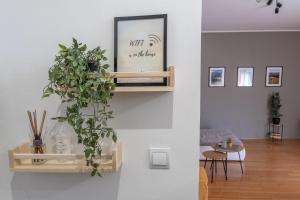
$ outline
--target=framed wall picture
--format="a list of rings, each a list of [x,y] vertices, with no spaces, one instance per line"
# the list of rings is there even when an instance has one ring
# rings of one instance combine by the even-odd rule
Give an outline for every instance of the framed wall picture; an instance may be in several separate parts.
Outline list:
[[[266,69],[266,87],[281,87],[282,85],[282,75],[283,67],[281,66],[267,66]]]
[[[254,68],[255,67],[244,67],[238,66],[237,71],[237,86],[240,87],[253,87]]]
[[[209,87],[225,87],[225,67],[209,67]]]
[[[162,14],[160,15],[132,16],[130,17],[115,17],[114,22],[114,71],[119,72],[123,72],[127,71],[134,72],[167,71],[167,14]],[[167,85],[167,78],[116,78],[115,83],[119,86],[154,86]]]

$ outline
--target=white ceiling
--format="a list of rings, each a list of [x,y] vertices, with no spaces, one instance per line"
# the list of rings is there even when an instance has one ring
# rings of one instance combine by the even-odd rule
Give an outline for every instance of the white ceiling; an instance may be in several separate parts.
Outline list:
[[[300,31],[300,0],[278,0],[284,5],[280,10],[279,14],[274,14],[275,6],[275,2],[270,6],[265,6],[265,0],[261,0],[261,4],[256,2],[260,0],[203,0],[203,6],[202,28],[203,32],[224,32],[255,31]]]

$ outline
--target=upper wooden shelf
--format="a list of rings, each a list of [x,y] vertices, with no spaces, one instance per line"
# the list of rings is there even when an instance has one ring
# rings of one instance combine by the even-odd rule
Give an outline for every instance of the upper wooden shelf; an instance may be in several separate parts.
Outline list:
[[[131,92],[170,92],[174,90],[175,82],[175,69],[173,66],[169,66],[168,71],[164,71],[140,72],[110,72],[109,74],[115,77],[116,78],[167,78],[167,86],[143,86],[127,87],[123,86],[117,87],[115,88],[114,92],[118,93]]]
[[[86,173],[91,171],[91,168],[86,166],[84,155],[74,154],[52,154],[54,153],[35,154],[31,153],[30,148],[28,143],[24,144],[16,147],[8,152],[9,156],[9,166],[11,171],[18,172],[32,172],[55,173]],[[117,143],[112,151],[112,155],[102,155],[101,159],[100,170],[102,172],[114,172],[118,171],[121,166],[122,162],[122,147],[120,143]],[[42,159],[46,161],[41,164],[33,164],[32,161],[34,159]]]

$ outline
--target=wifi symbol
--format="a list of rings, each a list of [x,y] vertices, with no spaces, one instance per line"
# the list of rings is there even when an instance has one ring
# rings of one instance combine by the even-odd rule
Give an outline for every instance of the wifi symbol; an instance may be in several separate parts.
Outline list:
[[[149,37],[149,41],[150,41],[149,45],[152,46],[157,43],[161,42],[161,41],[160,37],[154,34],[149,34],[148,37]]]

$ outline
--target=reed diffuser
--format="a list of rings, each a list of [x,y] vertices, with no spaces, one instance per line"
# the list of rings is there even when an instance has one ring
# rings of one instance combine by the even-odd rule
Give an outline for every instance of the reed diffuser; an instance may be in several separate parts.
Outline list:
[[[32,149],[32,153],[38,154],[42,154],[45,153],[46,148],[44,143],[43,142],[42,136],[45,119],[46,115],[46,111],[44,109],[42,117],[40,124],[40,126],[38,129],[37,121],[38,121],[36,112],[35,110],[32,114],[30,111],[27,111],[33,135]],[[42,159],[32,159],[32,163],[35,164],[42,164],[46,162],[46,160]]]

